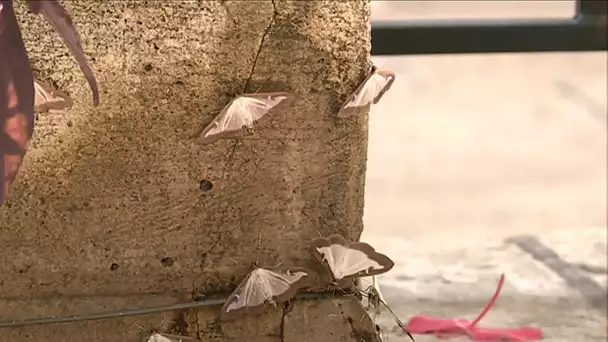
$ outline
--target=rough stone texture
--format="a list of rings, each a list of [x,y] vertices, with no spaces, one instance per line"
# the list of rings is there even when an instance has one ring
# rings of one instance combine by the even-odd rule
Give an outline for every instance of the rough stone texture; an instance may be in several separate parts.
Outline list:
[[[334,114],[346,96],[363,78],[370,63],[369,2],[234,1],[181,1],[163,3],[148,1],[66,1],[102,90],[102,106],[93,109],[89,89],[66,48],[42,18],[27,14],[18,1],[27,46],[38,77],[49,80],[76,99],[71,111],[43,114],[38,118],[35,137],[7,205],[0,210],[0,295],[8,303],[1,308],[3,320],[29,315],[64,314],[80,310],[96,311],[105,306],[137,306],[148,301],[134,295],[176,293],[162,297],[164,301],[186,300],[196,294],[225,294],[239,282],[255,261],[266,267],[310,264],[306,242],[321,234],[340,233],[350,240],[358,239],[362,229],[363,196],[367,135],[367,119],[339,121]],[[286,91],[294,92],[298,98],[289,110],[274,115],[251,136],[238,142],[224,141],[201,147],[194,139],[236,92]],[[51,332],[53,342],[113,339],[134,341],[135,320],[114,320],[105,322],[18,329],[18,340],[37,340]],[[308,318],[308,332],[325,341],[332,332],[337,340],[350,341],[354,338],[331,322],[325,311],[332,299],[317,303],[297,304],[288,316],[295,326],[285,329],[286,341],[303,341],[300,316]],[[278,335],[264,335],[281,322],[276,315],[235,325],[243,330],[215,340],[278,340]],[[198,183],[205,179],[213,182],[213,189],[202,194]],[[99,305],[89,296],[122,298]],[[198,321],[207,321],[216,314],[199,312]],[[211,331],[199,323],[201,334]],[[2,341],[16,338],[2,333]],[[31,297],[44,299],[20,302]],[[267,320],[269,325],[255,326]]]

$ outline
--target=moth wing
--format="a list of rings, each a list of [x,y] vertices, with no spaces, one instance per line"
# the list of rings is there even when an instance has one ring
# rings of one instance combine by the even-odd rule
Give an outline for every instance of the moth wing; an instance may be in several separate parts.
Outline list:
[[[347,117],[360,115],[368,110],[373,100],[373,96],[370,96],[369,89],[369,81],[371,77],[375,74],[375,68],[372,68],[372,70],[368,75],[350,95],[341,107],[337,115],[341,118],[347,118]]]
[[[291,94],[287,93],[260,93],[256,94],[245,94],[241,96],[246,99],[246,106],[245,110],[249,113],[250,117],[253,122],[257,121],[265,115],[269,113],[270,111],[284,102],[289,102],[292,98]]]
[[[371,268],[374,269],[380,269],[383,267],[370,258],[364,253],[358,250],[348,248],[348,247],[338,244],[332,244],[331,246],[320,248],[320,252],[324,254],[329,265],[336,280],[340,280],[347,277],[355,276],[362,272]]]
[[[318,258],[322,260],[330,270],[333,275],[335,280],[340,280],[345,278],[354,277],[375,275],[384,273],[391,269],[394,265],[393,261],[385,255],[378,253],[368,243],[356,242],[348,245],[342,236],[335,235],[327,239],[318,239],[312,242],[313,250]]]
[[[336,280],[336,275],[334,271],[336,268],[336,261],[334,257],[332,249],[330,247],[334,244],[342,244],[346,245],[347,243],[345,239],[339,235],[334,235],[329,238],[325,238],[321,237],[313,240],[311,243],[311,251],[313,255],[324,267],[329,273],[333,279],[331,280]]]
[[[247,278],[241,283],[229,298],[222,308],[220,315],[224,320],[237,317],[249,311],[263,307],[265,303],[277,301],[281,302],[289,299],[294,296],[299,288],[298,283],[309,275],[306,271],[301,271],[281,273],[259,268],[251,272]]]
[[[393,72],[386,70],[377,70],[374,66],[371,72],[366,78],[348,98],[338,112],[338,117],[345,118],[355,115],[359,115],[369,110],[370,106],[377,103],[385,92],[389,90],[395,78],[395,76]]]
[[[291,273],[281,273],[259,268],[254,271],[254,273],[247,283],[243,292],[244,296],[244,302],[247,306],[254,307],[263,304],[268,301],[274,301],[275,298],[282,298],[287,291],[289,291],[292,286],[308,274],[302,271]]]
[[[154,333],[148,338],[146,342],[174,342],[173,340],[158,333]]]
[[[242,126],[238,126],[238,122],[239,118],[234,118],[235,112],[236,114],[235,108],[232,108],[235,102],[239,99],[237,97],[229,102],[220,112],[205,128],[198,138],[199,142],[206,144],[211,143],[222,137],[228,137],[235,136],[234,131],[242,129]],[[234,129],[231,127],[237,127]]]
[[[348,248],[345,253],[344,272],[347,276],[353,276],[366,271],[370,269],[375,270],[380,270],[384,267],[364,253],[358,250]]]
[[[47,0],[43,1],[37,0],[27,0],[28,8],[34,13],[43,15],[54,29],[61,37],[73,55],[88,82],[93,94],[93,101],[96,106],[99,104],[99,92],[97,82],[93,72],[88,64],[81,45],[80,38],[71,18],[67,12],[57,0]]]
[[[369,244],[362,242],[354,242],[349,245],[349,248],[354,251],[362,252],[365,256],[364,258],[360,253],[357,253],[358,267],[368,267],[358,274],[358,276],[368,276],[377,275],[388,272],[390,270],[394,267],[394,262],[387,256],[378,252]],[[353,258],[352,265],[356,263]]]
[[[171,334],[163,333],[156,333],[152,335],[151,335],[147,341],[145,342],[178,342],[197,341],[201,342],[200,341],[199,339],[189,336],[183,336]]]
[[[215,141],[221,137],[236,137],[240,136],[244,133],[243,129],[246,127],[252,127],[254,123],[276,107],[290,101],[293,97],[288,93],[259,93],[257,94],[245,94],[238,96],[229,103],[203,131],[199,139],[200,143],[210,143]]]
[[[39,81],[34,81],[35,99],[35,109],[38,111],[46,111],[50,109],[63,109],[71,107],[72,103],[71,99],[67,95],[53,89],[49,86]]]
[[[309,272],[302,270],[295,271],[289,271],[285,273],[279,272],[281,273],[270,271],[268,279],[268,283],[274,298],[278,301],[281,302],[291,299],[301,287],[301,284],[305,278],[313,276]],[[292,293],[288,293],[291,289],[295,289]]]
[[[395,79],[395,75],[392,71],[386,70],[378,70],[374,73],[377,74],[373,77],[375,83],[374,88],[379,90],[376,96],[374,97],[373,104],[377,104],[381,98],[391,87]]]

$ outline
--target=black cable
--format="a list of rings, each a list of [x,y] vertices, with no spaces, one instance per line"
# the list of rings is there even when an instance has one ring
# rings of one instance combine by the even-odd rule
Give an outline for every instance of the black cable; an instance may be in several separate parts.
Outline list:
[[[222,305],[226,299],[206,299],[193,302],[151,307],[147,308],[129,309],[114,311],[93,313],[65,316],[54,316],[7,321],[0,321],[0,328],[19,327],[62,323],[77,322],[108,319],[121,317],[136,316],[168,311],[182,310],[189,309],[212,306]]]
[[[64,316],[54,316],[5,321],[0,321],[0,328],[8,328],[65,323],[74,322],[78,322],[134,316],[138,316],[161,312],[181,310],[223,305],[228,298],[218,298],[214,299],[204,299],[192,302],[166,305],[144,308],[128,309],[113,311]],[[327,296],[334,296],[337,294],[334,291],[325,293],[304,293],[296,296],[295,299],[315,299]]]

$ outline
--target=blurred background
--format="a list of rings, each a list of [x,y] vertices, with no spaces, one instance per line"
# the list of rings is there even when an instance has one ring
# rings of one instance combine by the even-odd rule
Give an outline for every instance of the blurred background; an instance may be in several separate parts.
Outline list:
[[[505,272],[507,284],[497,312],[487,318],[492,325],[518,324],[543,326],[553,341],[606,341],[606,307],[595,303],[606,302],[607,218],[607,74],[608,56],[606,52],[536,53],[372,57],[377,67],[395,71],[396,80],[391,89],[371,111],[369,119],[369,142],[363,239],[396,260],[395,269],[380,277],[380,286],[386,300],[407,320],[414,315],[450,316],[473,319],[491,296],[501,273]],[[432,1],[372,1],[372,19],[456,19],[571,18],[575,12],[575,2],[570,0],[554,1]],[[395,331],[389,319],[381,325],[384,331]],[[557,309],[562,310],[560,318],[549,315]],[[587,336],[576,329],[584,326]],[[391,340],[401,341],[397,333]]]

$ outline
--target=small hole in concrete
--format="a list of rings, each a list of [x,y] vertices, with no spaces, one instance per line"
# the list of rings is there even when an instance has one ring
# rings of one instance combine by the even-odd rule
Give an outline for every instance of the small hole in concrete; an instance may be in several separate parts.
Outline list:
[[[200,190],[204,192],[210,191],[213,187],[213,186],[212,182],[206,179],[204,179],[200,181],[199,186]]]
[[[172,258],[166,257],[161,259],[161,265],[165,267],[170,267],[174,264],[174,260]]]
[[[153,68],[152,64],[148,63],[144,65],[144,70],[148,72],[152,70]]]
[[[117,270],[119,267],[120,266],[116,263],[112,263],[110,267],[110,270],[113,271]]]

